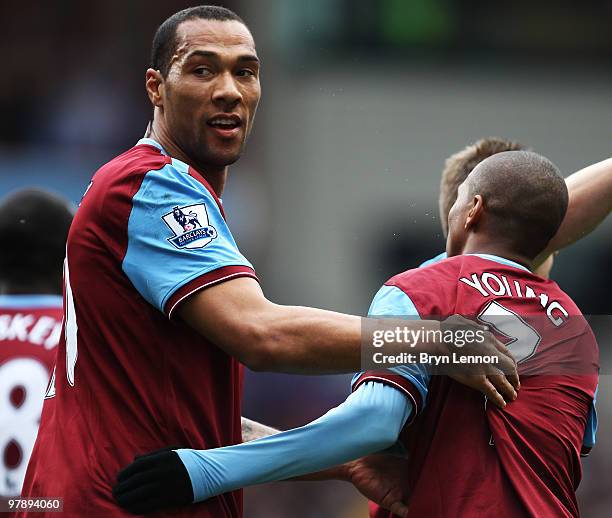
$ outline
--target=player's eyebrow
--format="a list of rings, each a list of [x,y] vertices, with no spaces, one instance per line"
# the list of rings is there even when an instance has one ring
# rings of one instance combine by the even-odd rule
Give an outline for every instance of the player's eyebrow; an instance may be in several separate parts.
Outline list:
[[[219,54],[213,51],[201,50],[194,50],[186,56],[185,60],[188,60],[194,57],[205,57],[217,59],[220,57]],[[259,59],[256,55],[252,54],[243,54],[245,55],[238,56],[237,60],[242,61],[248,61],[257,63],[261,63]]]

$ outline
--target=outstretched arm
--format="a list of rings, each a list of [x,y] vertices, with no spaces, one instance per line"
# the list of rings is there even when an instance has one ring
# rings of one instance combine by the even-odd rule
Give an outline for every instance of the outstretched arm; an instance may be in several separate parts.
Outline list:
[[[612,158],[589,166],[569,176],[566,180],[569,193],[569,203],[566,215],[557,233],[550,242],[546,249],[536,259],[536,266],[544,263],[551,254],[560,249],[569,246],[594,230],[612,211]]]
[[[163,452],[141,457],[121,472],[113,494],[121,506],[138,513],[153,511],[165,507],[203,501],[216,495],[251,485],[283,480],[332,467],[389,447],[395,443],[402,428],[413,411],[412,403],[403,392],[392,386],[377,382],[368,382],[363,384],[340,405],[318,419],[302,427],[243,444],[210,450],[183,449]],[[184,487],[168,492],[169,483],[176,484],[179,478]],[[189,496],[182,501],[175,500],[178,494]]]
[[[256,280],[245,277],[230,280],[197,292],[188,297],[176,310],[182,320],[223,350],[254,370],[307,374],[354,372],[361,370],[363,318],[314,308],[277,305],[266,299]],[[513,398],[514,390],[502,372],[506,373],[509,380],[518,387],[516,364],[504,346],[489,332],[481,329],[485,341],[476,341],[459,348],[450,343],[421,340],[408,345],[398,342],[385,344],[385,353],[391,355],[408,351],[419,357],[419,353],[496,356],[499,362],[478,366],[478,372],[471,370],[469,379],[454,378],[484,393],[489,399],[500,407]],[[456,316],[445,321],[386,319],[368,322],[368,327],[392,332],[399,327],[425,333],[437,330],[440,337],[442,328],[457,325]],[[459,324],[479,327],[474,323],[463,319]]]

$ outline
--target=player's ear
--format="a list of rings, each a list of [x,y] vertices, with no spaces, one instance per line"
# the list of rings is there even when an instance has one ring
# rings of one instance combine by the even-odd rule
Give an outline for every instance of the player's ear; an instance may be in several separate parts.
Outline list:
[[[160,71],[149,68],[146,72],[145,84],[148,96],[152,104],[156,107],[163,107],[164,80]]]
[[[482,215],[484,208],[484,202],[482,197],[479,193],[473,197],[472,203],[467,215],[464,226],[465,230],[472,228],[478,223]]]

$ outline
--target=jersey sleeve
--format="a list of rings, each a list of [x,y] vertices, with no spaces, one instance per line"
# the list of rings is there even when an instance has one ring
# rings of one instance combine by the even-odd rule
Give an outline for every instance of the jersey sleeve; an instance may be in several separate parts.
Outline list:
[[[362,384],[368,381],[377,381],[392,385],[401,390],[409,397],[414,406],[413,418],[423,410],[427,395],[430,377],[423,364],[403,365],[383,370],[371,370],[355,374],[351,383],[353,392]],[[397,287],[384,285],[376,294],[369,308],[368,317],[388,317],[420,319],[419,313],[409,296]]]
[[[341,404],[316,420],[301,427],[245,443],[221,448],[204,450],[180,449],[176,451],[183,462],[191,480],[195,503],[213,496],[247,486],[286,479],[321,470],[385,449],[395,443],[412,410],[410,401],[399,391],[384,384],[371,382],[364,384]]]
[[[198,290],[233,277],[244,276],[256,277],[253,267],[240,252],[226,223],[217,201],[204,185],[192,177],[178,165],[171,163],[162,168],[147,173],[138,191],[132,199],[132,208],[128,222],[128,246],[122,265],[123,270],[137,290],[149,303],[170,316],[174,308],[186,297]]]

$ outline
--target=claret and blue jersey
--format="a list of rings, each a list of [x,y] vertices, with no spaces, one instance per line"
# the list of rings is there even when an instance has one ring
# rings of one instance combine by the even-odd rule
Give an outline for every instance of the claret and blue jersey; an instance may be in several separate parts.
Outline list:
[[[554,364],[560,358],[561,350],[579,341],[580,357],[563,355],[564,362],[579,366],[564,375],[551,370],[544,375],[522,376],[519,398],[502,410],[484,406],[481,395],[441,376],[430,376],[422,365],[406,365],[383,372],[363,372],[353,378],[353,391],[370,380],[386,382],[402,390],[411,401],[416,402],[416,416],[410,426],[404,428],[401,439],[411,461],[405,482],[411,491],[410,516],[476,515],[494,506],[504,506],[508,515],[559,516],[578,516],[575,491],[581,476],[580,453],[593,444],[596,422],[593,404],[597,383],[597,349],[594,337],[585,321],[582,326],[555,326],[546,318],[530,320],[541,336],[521,366],[525,367],[541,358]],[[571,315],[581,318],[578,308],[553,282],[539,278],[517,263],[486,254],[473,254],[446,259],[444,254],[424,264],[422,268],[405,272],[389,280],[376,294],[369,311],[371,316],[443,318],[452,314],[478,315],[492,303],[520,315],[545,315],[544,301],[550,306],[553,300]],[[483,276],[490,280],[494,275],[499,281],[498,285],[492,283],[499,297],[479,284]],[[388,512],[371,504],[371,516],[379,518],[391,516]],[[442,500],[432,497],[443,494]],[[560,342],[564,347],[553,347]],[[577,327],[581,330],[574,336]]]
[[[396,286],[392,285],[383,285],[376,294],[367,313],[371,316],[405,317],[420,318],[419,313],[409,295]],[[417,389],[422,402],[426,399],[429,376],[425,368],[420,364],[408,366],[400,366],[389,370],[395,374],[400,375],[411,383],[413,387]],[[597,414],[595,405],[597,390],[590,409],[583,439],[581,451],[581,456],[588,456],[596,441],[597,425]],[[525,267],[507,259],[487,254],[477,254],[477,256],[486,259],[505,265],[514,267],[524,271],[528,271]],[[418,268],[423,268],[447,259],[447,252],[443,252],[422,263]],[[355,386],[357,381],[366,379],[365,373],[358,373],[353,379],[350,385]]]
[[[20,495],[26,470],[38,428],[43,398],[55,360],[56,348],[61,332],[62,310],[62,297],[57,295],[15,294],[0,295],[0,498],[15,497]]]
[[[369,313],[374,314],[385,314],[392,315],[395,310],[400,311],[399,315],[409,315],[419,317],[414,305],[407,294],[394,287],[383,286],[376,295],[370,308]],[[598,389],[596,389],[594,398],[589,413],[581,450],[581,456],[585,457],[588,456],[596,442],[597,428],[597,420],[596,401]],[[506,259],[486,254],[479,254],[480,257],[490,259],[499,263],[514,266],[520,269],[525,269],[524,267]],[[442,252],[436,256],[422,263],[419,267],[422,268],[434,264],[447,258],[446,252]]]
[[[170,156],[152,139],[141,139],[137,145],[102,167],[94,176],[76,214],[68,238],[65,271],[65,323],[59,347],[54,387],[50,387],[43,411],[41,427],[25,483],[24,495],[63,495],[66,515],[83,516],[91,515],[124,516],[110,495],[118,470],[139,454],[171,445],[201,448],[213,448],[241,442],[241,416],[242,366],[234,359],[172,316],[177,307],[190,294],[222,281],[241,276],[256,277],[252,266],[240,252],[229,229],[221,202],[203,177],[186,164]],[[172,516],[240,517],[242,501],[238,492],[229,493],[192,508],[177,510]]]

